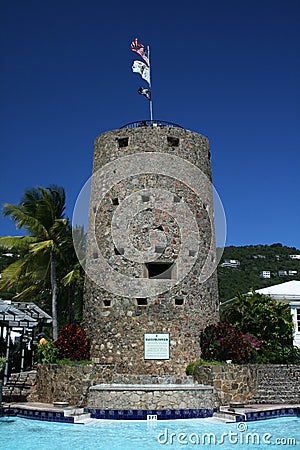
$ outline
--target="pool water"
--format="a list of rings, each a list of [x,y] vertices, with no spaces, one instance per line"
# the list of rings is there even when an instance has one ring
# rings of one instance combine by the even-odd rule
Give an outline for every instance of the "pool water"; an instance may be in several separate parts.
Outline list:
[[[219,422],[214,419],[192,419],[150,422],[142,421],[120,421],[96,420],[87,425],[46,422],[15,417],[0,418],[0,448],[7,450],[116,450],[155,450],[167,448],[171,449],[200,448],[227,450],[232,449],[251,449],[249,450],[280,448],[300,450],[300,418],[280,418],[244,423],[225,423]]]

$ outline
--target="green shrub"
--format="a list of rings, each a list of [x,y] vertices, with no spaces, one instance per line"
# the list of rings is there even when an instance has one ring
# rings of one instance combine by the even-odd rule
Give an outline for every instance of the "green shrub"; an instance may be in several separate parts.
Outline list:
[[[52,342],[47,342],[46,344],[42,345],[38,345],[36,354],[37,360],[40,363],[53,364],[57,363],[57,362],[59,358],[59,352]]]
[[[78,364],[85,365],[94,364],[94,362],[89,360],[86,360],[74,361],[68,358],[58,359],[57,363],[62,365],[64,364],[73,365]]]
[[[189,363],[186,369],[186,375],[195,375],[199,366],[202,365],[219,365],[223,364],[223,362],[214,360],[209,360],[199,359],[199,360]]]
[[[5,357],[0,357],[0,376],[5,367],[6,361],[7,361]]]

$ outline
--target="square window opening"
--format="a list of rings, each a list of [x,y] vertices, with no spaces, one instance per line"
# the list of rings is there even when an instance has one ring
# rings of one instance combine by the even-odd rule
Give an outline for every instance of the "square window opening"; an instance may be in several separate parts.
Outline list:
[[[119,138],[118,141],[119,148],[127,147],[128,145],[128,137],[124,138]]]
[[[138,298],[136,299],[137,301],[137,306],[146,306],[148,305],[148,301],[147,298]]]
[[[173,136],[168,136],[167,139],[168,145],[172,147],[178,147],[179,145],[179,138],[171,137]]]
[[[179,298],[175,298],[174,302],[175,306],[182,306],[184,303],[184,299],[182,298],[177,297]]]
[[[111,300],[103,300],[103,303],[104,307],[111,307]]]
[[[145,266],[147,270],[146,277],[150,279],[173,279],[174,277],[174,269],[175,265],[172,261],[172,263],[158,262],[150,262],[145,264]]]
[[[150,198],[150,195],[146,194],[144,194],[141,196],[142,202],[149,202]]]

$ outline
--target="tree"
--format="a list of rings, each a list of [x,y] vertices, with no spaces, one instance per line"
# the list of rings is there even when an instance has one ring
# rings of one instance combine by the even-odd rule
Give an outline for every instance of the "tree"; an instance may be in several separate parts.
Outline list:
[[[77,319],[81,320],[82,316],[82,303],[84,282],[84,270],[82,266],[84,261],[79,262],[74,245],[80,246],[81,251],[85,252],[86,236],[83,227],[77,226],[73,229],[68,225],[66,236],[61,253],[63,257],[59,269],[60,275],[60,281],[63,288],[64,298],[61,300],[67,300],[63,303],[67,304],[65,314],[68,319],[68,323],[71,324]]]
[[[9,236],[0,238],[0,245],[5,248],[20,250],[20,258],[6,269],[2,275],[1,288],[17,285],[21,292],[16,296],[20,299],[24,299],[34,292],[41,291],[41,285],[45,290],[50,284],[53,325],[53,339],[56,340],[58,335],[57,314],[57,297],[58,293],[57,276],[57,261],[62,258],[61,251],[66,241],[68,222],[64,215],[66,197],[64,188],[54,185],[45,188],[39,187],[25,190],[22,200],[18,205],[4,204],[4,215],[9,216],[13,219],[18,229],[23,228],[28,234],[24,236]]]
[[[263,362],[273,362],[282,363],[287,362],[293,348],[293,330],[294,326],[289,305],[273,299],[268,296],[252,292],[252,295],[238,295],[234,301],[227,303],[221,310],[221,321],[236,327],[244,333],[250,333],[260,341],[260,348],[259,352]]]

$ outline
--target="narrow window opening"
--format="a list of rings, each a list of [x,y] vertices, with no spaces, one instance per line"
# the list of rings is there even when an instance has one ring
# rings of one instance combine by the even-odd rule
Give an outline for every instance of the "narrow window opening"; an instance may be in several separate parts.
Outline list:
[[[127,147],[128,145],[128,139],[127,137],[125,138],[119,138],[118,141],[119,148]]]
[[[117,255],[124,255],[124,248],[119,248],[119,249],[116,247],[114,247],[114,253]]]
[[[159,225],[159,226],[154,229],[156,229],[162,231],[164,231],[164,229],[162,225]]]
[[[196,255],[196,251],[194,250],[189,250],[189,256],[194,257]]]
[[[184,303],[184,299],[180,297],[176,297],[178,298],[175,298],[174,302],[175,306],[182,306]]]
[[[149,202],[150,198],[150,195],[145,194],[141,196],[142,200],[142,202]]]
[[[116,206],[119,205],[119,199],[117,198],[112,198],[111,200],[112,204]]]
[[[151,279],[172,279],[172,269],[174,264],[172,263],[166,263],[150,262],[152,263],[147,263],[145,264],[148,272],[148,278]]]
[[[177,196],[174,196],[174,200],[173,198],[174,203],[179,203],[181,201],[181,197]]]
[[[103,300],[103,303],[104,307],[111,307],[111,300]]]
[[[148,304],[147,298],[137,298],[137,305],[140,306],[147,306]]]
[[[93,258],[96,259],[98,258],[98,252],[93,252]]]
[[[174,147],[178,147],[179,145],[179,138],[171,137],[173,136],[168,136],[167,139],[168,145]]]

